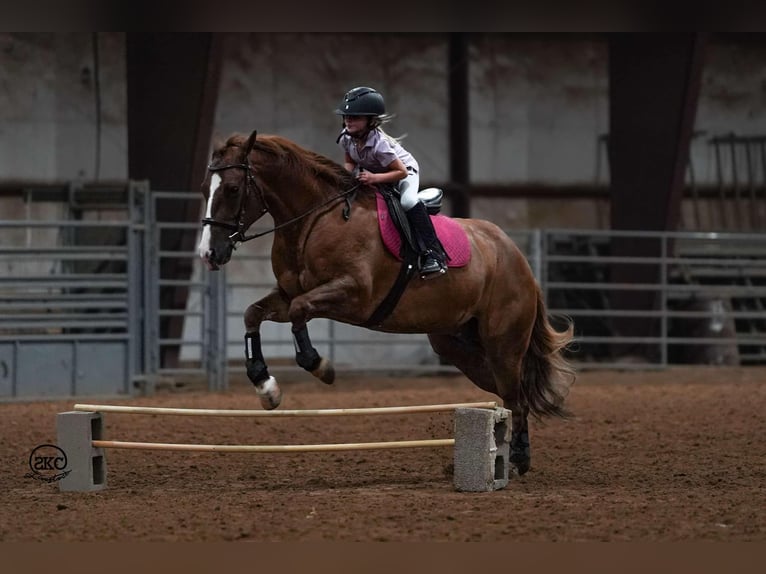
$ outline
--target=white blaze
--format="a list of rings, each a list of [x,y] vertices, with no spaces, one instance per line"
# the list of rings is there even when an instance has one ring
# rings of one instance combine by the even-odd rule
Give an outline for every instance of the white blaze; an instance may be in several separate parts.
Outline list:
[[[205,217],[210,219],[212,216],[212,207],[215,193],[219,189],[221,182],[221,177],[216,173],[214,173],[211,178],[209,198],[208,198]],[[198,252],[201,258],[206,259],[210,249],[210,225],[205,225],[203,228],[200,242],[198,248]]]

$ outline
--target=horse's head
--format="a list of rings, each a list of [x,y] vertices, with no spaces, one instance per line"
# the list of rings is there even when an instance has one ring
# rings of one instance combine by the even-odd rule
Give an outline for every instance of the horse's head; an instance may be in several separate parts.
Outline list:
[[[249,138],[243,143],[243,138],[232,137],[225,144],[214,151],[202,189],[207,202],[205,216],[202,220],[203,230],[198,250],[201,258],[205,260],[209,268],[215,270],[230,260],[232,252],[238,242],[243,240],[245,231],[268,210],[264,198],[262,190],[256,182],[254,170],[249,158],[255,144],[257,132],[253,131]]]

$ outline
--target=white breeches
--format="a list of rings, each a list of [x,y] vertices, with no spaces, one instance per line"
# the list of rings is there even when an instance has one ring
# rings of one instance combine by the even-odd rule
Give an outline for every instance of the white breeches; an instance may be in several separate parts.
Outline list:
[[[400,201],[404,211],[408,211],[414,207],[419,200],[418,196],[419,186],[419,174],[415,172],[408,170],[408,176],[399,182],[398,186],[401,194]]]

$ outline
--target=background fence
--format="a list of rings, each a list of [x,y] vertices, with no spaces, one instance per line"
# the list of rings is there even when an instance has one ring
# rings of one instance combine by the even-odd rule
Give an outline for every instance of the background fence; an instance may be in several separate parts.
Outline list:
[[[139,380],[144,371],[141,355],[144,344],[141,329],[144,318],[143,298],[144,284],[142,275],[145,220],[143,206],[149,189],[141,183],[131,183],[124,187],[95,190],[73,184],[64,189],[28,189],[24,198],[26,219],[0,220],[0,262],[5,270],[0,276],[0,398],[36,396],[57,396],[130,393],[132,381]]]
[[[230,376],[244,374],[242,314],[247,305],[265,295],[273,286],[268,238],[242,245],[223,269],[212,273],[202,264],[191,241],[167,241],[180,236],[197,239],[199,224],[156,220],[157,201],[200,202],[198,193],[150,191],[145,183],[133,182],[107,194],[74,187],[61,191],[68,198],[56,219],[43,210],[37,219],[29,209],[24,219],[0,220],[0,261],[6,268],[0,279],[0,398],[130,394],[149,389],[159,380],[201,378],[211,390],[226,388]],[[551,316],[573,318],[577,340],[570,357],[579,368],[661,368],[671,364],[752,365],[766,363],[766,234],[744,233],[657,232],[543,229],[509,232],[526,255],[543,288]],[[456,370],[439,362],[423,335],[383,334],[326,320],[313,320],[309,326],[315,346],[341,370],[420,373]],[[263,350],[272,371],[297,369],[289,324],[263,323]]]

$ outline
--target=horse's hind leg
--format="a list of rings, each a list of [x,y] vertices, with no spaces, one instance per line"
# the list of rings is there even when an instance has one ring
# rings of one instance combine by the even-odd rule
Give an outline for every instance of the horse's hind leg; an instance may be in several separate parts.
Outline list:
[[[503,343],[496,345],[492,342],[488,342],[487,358],[490,364],[498,389],[498,395],[503,398],[504,407],[511,411],[512,426],[511,433],[509,462],[513,470],[519,475],[525,474],[531,466],[531,453],[528,421],[529,407],[523,395],[522,388],[522,374],[524,349],[520,347],[516,337],[502,338]]]
[[[504,407],[511,411],[512,424],[509,462],[516,473],[522,475],[529,470],[531,462],[530,444],[528,428],[528,408],[524,403],[520,395],[521,356],[517,356],[515,360],[506,356],[493,361],[488,357],[487,352],[479,338],[477,323],[475,319],[467,324],[456,334],[429,334],[428,337],[435,352],[455,366],[480,388],[503,398]],[[498,373],[502,382],[502,387],[498,386]]]
[[[510,448],[509,462],[512,468],[521,476],[528,471],[531,465],[531,454],[528,421],[529,408],[523,405],[512,410],[512,426]]]
[[[434,351],[440,356],[455,366],[480,388],[490,393],[497,394],[497,389],[494,376],[485,359],[484,350],[477,337],[475,320],[473,320],[462,327],[460,331],[454,334],[428,334],[429,341]]]

